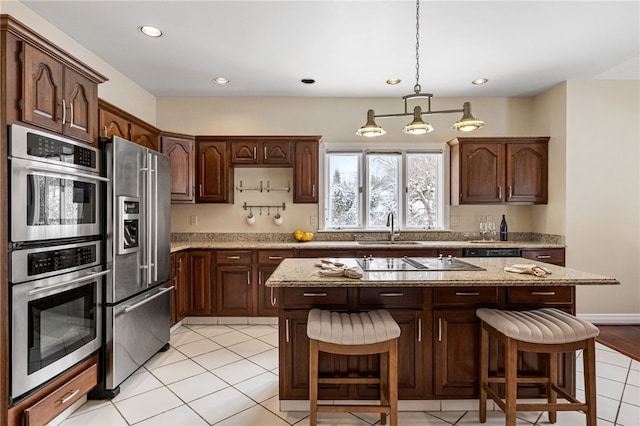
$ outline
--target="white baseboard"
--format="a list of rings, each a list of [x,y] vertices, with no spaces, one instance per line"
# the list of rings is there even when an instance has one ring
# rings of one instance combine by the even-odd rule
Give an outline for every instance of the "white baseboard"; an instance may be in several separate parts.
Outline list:
[[[578,314],[577,316],[582,319],[590,322],[596,325],[640,325],[640,314],[628,313],[630,314]]]

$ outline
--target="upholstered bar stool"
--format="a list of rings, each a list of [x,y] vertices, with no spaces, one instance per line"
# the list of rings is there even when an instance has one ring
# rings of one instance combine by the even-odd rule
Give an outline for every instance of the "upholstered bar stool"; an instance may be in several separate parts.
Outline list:
[[[400,329],[397,323],[386,310],[376,310],[358,313],[340,313],[317,309],[312,309],[308,314],[307,333],[310,340],[309,371],[310,426],[317,425],[317,412],[380,412],[381,423],[386,425],[386,415],[390,415],[390,426],[397,426],[397,352]],[[363,355],[380,354],[380,377],[338,377],[318,378],[319,352],[343,355]],[[318,404],[318,384],[380,384],[380,404],[356,405]]]
[[[482,308],[477,310],[477,315],[481,321],[480,386],[480,423],[486,422],[486,406],[487,394],[505,413],[507,426],[516,425],[516,411],[549,411],[549,422],[556,423],[557,411],[585,411],[587,426],[596,426],[595,351],[595,338],[599,333],[598,328],[588,322],[560,310],[549,308],[526,311],[509,311]],[[575,351],[579,349],[583,350],[585,396],[584,404],[557,387],[557,376],[558,358],[562,352]],[[517,377],[517,351],[544,353],[549,353],[549,377]],[[505,377],[489,377],[489,334],[496,337],[505,345]],[[518,383],[538,383],[547,385],[547,402],[520,404],[516,403]],[[504,401],[494,389],[489,386],[490,383],[505,383],[505,396]],[[569,403],[557,403],[558,393]]]

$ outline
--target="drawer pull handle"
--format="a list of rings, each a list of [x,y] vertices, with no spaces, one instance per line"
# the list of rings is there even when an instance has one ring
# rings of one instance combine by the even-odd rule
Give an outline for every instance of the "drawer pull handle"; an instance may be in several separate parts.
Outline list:
[[[271,299],[271,305],[275,307],[277,304],[277,299],[274,295],[274,287],[270,287]]]
[[[226,258],[229,260],[236,260],[240,259],[240,256],[227,256]]]
[[[455,295],[458,296],[478,296],[481,294],[478,292],[456,292]]]
[[[378,294],[382,297],[401,297],[404,295],[403,292],[381,292]]]
[[[556,293],[553,291],[544,292],[542,291],[532,291],[531,294],[535,296],[554,296]]]
[[[328,294],[325,292],[306,292],[302,294],[305,297],[326,297]]]
[[[70,392],[63,398],[60,401],[61,404],[65,404],[75,396],[77,395],[80,390],[81,389],[77,389],[75,390]]]
[[[281,260],[284,258],[281,256],[269,256],[269,260]]]
[[[539,259],[550,259],[551,257],[551,255],[537,255],[536,258]]]

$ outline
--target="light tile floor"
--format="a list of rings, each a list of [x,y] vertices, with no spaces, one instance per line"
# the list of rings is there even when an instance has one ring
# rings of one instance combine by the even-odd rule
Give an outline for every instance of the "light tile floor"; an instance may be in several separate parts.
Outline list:
[[[171,336],[171,347],[167,352],[157,354],[122,384],[120,394],[111,401],[89,400],[62,422],[61,426],[115,426],[120,425],[181,426],[220,425],[252,426],[309,425],[308,412],[283,412],[279,410],[278,391],[278,376],[277,327],[273,325],[186,325],[174,330]],[[598,425],[613,425],[640,426],[640,363],[598,343],[597,356]],[[399,425],[419,425],[438,426],[479,424],[477,411],[467,411],[463,409],[455,411],[403,411],[399,413]],[[320,419],[323,425],[379,425],[379,417],[373,414],[338,414],[322,413]],[[585,425],[585,415],[575,412],[559,412],[557,426]],[[520,413],[517,425],[549,425],[546,413]],[[489,411],[486,426],[504,425],[504,414],[499,411]],[[578,397],[582,398],[582,375],[577,374]],[[577,367],[579,373],[583,369],[579,353]],[[456,407],[453,402],[445,407],[444,402],[441,408]]]

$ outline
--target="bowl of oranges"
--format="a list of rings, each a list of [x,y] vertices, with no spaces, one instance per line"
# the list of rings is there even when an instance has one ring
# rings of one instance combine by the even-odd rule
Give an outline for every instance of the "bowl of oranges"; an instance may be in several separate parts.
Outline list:
[[[307,242],[312,240],[314,235],[312,232],[306,232],[299,229],[296,229],[293,233],[294,238],[299,242]]]

